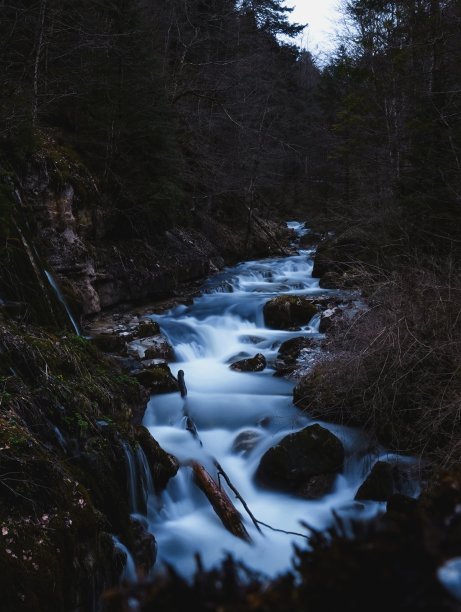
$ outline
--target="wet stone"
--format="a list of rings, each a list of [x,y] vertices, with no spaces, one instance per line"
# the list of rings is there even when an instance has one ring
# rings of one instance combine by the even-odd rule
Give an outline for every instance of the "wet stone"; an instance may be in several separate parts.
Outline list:
[[[409,492],[410,480],[408,473],[402,466],[397,463],[378,461],[373,467],[371,471],[357,492],[355,499],[360,500],[387,501],[395,494],[404,494]]]
[[[132,338],[146,338],[159,335],[160,333],[160,328],[159,324],[149,319],[141,321],[133,331]]]
[[[338,438],[328,430],[316,424],[283,438],[277,445],[271,448],[263,455],[256,473],[256,479],[257,483],[267,488],[285,492],[289,492],[311,499],[319,497],[327,493],[331,488],[336,474],[342,469],[344,460],[344,449]]]
[[[138,371],[134,373],[134,377],[138,380],[139,383],[148,388],[151,394],[169,393],[179,391],[178,381],[174,378],[167,364],[160,363]]]
[[[263,354],[259,353],[252,358],[244,359],[236,362],[230,365],[230,368],[235,371],[242,372],[260,372],[264,370],[266,366],[266,360]]]
[[[263,311],[265,323],[269,328],[288,330],[296,330],[305,325],[317,314],[317,308],[311,300],[303,296],[289,295],[282,295],[268,301],[264,306]]]
[[[320,343],[317,339],[305,337],[296,337],[285,342],[281,345],[274,363],[274,367],[277,375],[282,376],[288,375],[295,371],[299,364],[299,361],[308,354],[318,352]]]
[[[262,438],[262,433],[255,431],[249,430],[240,433],[235,439],[232,446],[232,450],[234,453],[241,454],[245,455],[250,453],[256,446]]]

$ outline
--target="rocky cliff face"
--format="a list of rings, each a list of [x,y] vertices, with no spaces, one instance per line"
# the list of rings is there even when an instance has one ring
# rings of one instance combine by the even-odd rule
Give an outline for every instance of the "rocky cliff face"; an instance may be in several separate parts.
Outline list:
[[[87,169],[69,153],[48,139],[46,149],[31,158],[19,181],[16,198],[26,209],[42,254],[47,261],[71,300],[78,304],[82,315],[91,315],[123,302],[137,302],[147,299],[156,299],[174,295],[184,283],[202,278],[225,265],[247,256],[259,256],[276,252],[286,230],[274,223],[255,218],[257,222],[234,224],[231,229],[228,223],[215,220],[212,216],[196,212],[183,224],[148,238],[112,238],[111,233],[115,203],[108,201]]]

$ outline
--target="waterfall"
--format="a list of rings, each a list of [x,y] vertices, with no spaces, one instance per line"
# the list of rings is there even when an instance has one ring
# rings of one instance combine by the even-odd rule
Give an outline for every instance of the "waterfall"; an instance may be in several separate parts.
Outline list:
[[[36,277],[36,279],[43,295],[45,298],[49,308],[50,313],[53,313],[53,308],[40,271],[31,247],[25,237],[19,225],[15,223],[16,228],[21,240],[23,246]]]
[[[63,435],[59,428],[56,426],[54,426],[53,429],[55,433],[58,442],[61,447],[64,451],[67,451],[67,444]]]
[[[138,582],[138,578],[136,569],[136,565],[132,555],[126,546],[120,542],[120,541],[117,537],[113,535],[112,537],[114,548],[124,554],[126,559],[125,564],[120,576],[120,582],[126,582],[130,584],[135,584]]]
[[[130,512],[135,513],[139,511],[137,489],[138,477],[137,479],[136,459],[129,444],[123,441],[122,446],[124,450],[125,457],[126,473],[128,493]]]
[[[69,320],[77,336],[82,336],[81,331],[78,324],[73,316],[71,311],[60,289],[52,275],[46,270],[44,270],[45,275],[50,285],[54,291],[59,301],[64,308],[67,314]]]
[[[141,495],[143,507],[148,515],[149,513],[149,501],[154,499],[155,494],[152,476],[150,468],[145,453],[139,445],[136,451],[136,457],[139,476],[139,482],[141,489]]]
[[[128,442],[122,441],[122,446],[124,451],[126,471],[127,487],[130,511],[131,514],[137,514],[143,516],[147,515],[150,500],[154,500],[155,496],[154,486],[151,471],[145,453],[139,445],[134,453]]]

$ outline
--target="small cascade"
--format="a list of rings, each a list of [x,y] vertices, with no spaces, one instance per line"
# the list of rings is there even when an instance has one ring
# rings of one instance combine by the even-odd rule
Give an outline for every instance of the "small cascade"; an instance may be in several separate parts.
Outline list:
[[[155,494],[154,486],[151,471],[145,453],[139,445],[136,451],[136,457],[139,476],[139,482],[141,490],[141,499],[145,512],[149,515],[149,501],[154,500]]]
[[[267,575],[275,575],[291,568],[293,542],[306,543],[306,535],[301,534],[303,521],[320,531],[331,526],[334,512],[347,524],[358,517],[370,518],[383,510],[383,504],[378,502],[353,502],[357,492],[379,455],[369,455],[367,441],[359,431],[323,422],[318,423],[333,433],[341,442],[347,456],[342,471],[336,475],[329,493],[318,499],[308,500],[257,486],[254,476],[263,455],[283,438],[317,422],[293,405],[293,382],[274,375],[273,363],[283,342],[298,337],[321,339],[319,313],[297,331],[267,328],[262,310],[267,301],[281,294],[287,294],[326,298],[332,291],[319,287],[319,280],[312,277],[314,249],[305,249],[288,256],[246,262],[225,270],[208,281],[202,294],[189,305],[181,305],[161,315],[152,315],[175,348],[176,360],[170,367],[174,375],[184,372],[188,391],[186,399],[175,393],[152,396],[142,421],[164,450],[176,456],[182,467],[159,498],[149,495],[144,456],[137,455],[137,469],[144,487],[141,498],[156,501],[148,515],[149,529],[155,535],[158,546],[158,559],[171,565],[185,577],[192,577],[196,567],[194,554],[199,553],[205,568],[219,564],[228,551],[248,566]],[[254,543],[250,545],[225,530],[205,497],[195,484],[190,465],[193,461],[201,465],[217,480],[216,461],[221,466],[258,521],[275,529],[261,535],[249,519],[239,499],[234,502]],[[234,361],[258,354],[265,356],[267,365],[262,372],[235,372],[228,366]],[[303,223],[291,222],[289,226],[299,238],[308,232]],[[192,435],[185,421],[186,411],[197,432],[197,439]]]
[[[120,582],[125,582],[131,584],[135,584],[138,582],[138,578],[136,569],[136,565],[133,557],[127,547],[123,544],[120,541],[117,537],[113,535],[112,537],[114,548],[124,554],[126,559],[125,564],[121,573],[120,578]]]
[[[137,490],[138,481],[136,465],[136,458],[129,444],[123,441],[122,446],[124,450],[125,457],[126,473],[128,493],[129,505],[131,513],[137,513],[139,509]]]
[[[67,444],[65,439],[62,433],[58,427],[54,425],[53,429],[59,444],[64,451],[67,451]]]
[[[35,274],[37,282],[46,301],[49,308],[50,313],[53,313],[53,307],[44,283],[40,269],[35,257],[32,249],[19,225],[16,223],[16,228],[21,241],[30,264]]]
[[[72,313],[58,285],[52,275],[46,270],[44,270],[45,275],[50,285],[55,293],[57,298],[64,308],[67,314],[69,320],[77,336],[82,336],[81,331],[79,326],[72,314]]]
[[[137,447],[135,453],[127,442],[123,441],[122,445],[125,457],[126,473],[128,496],[130,509],[130,513],[133,514],[144,516],[148,513],[149,501],[155,499],[155,493],[152,475],[145,453],[140,446]]]
[[[55,283],[50,280],[50,275],[44,269],[43,263],[33,241],[32,234],[27,222],[27,216],[15,213],[11,219],[14,229],[12,229],[12,239],[8,245],[8,262],[4,261],[0,271],[1,277],[1,302],[7,308],[7,312],[11,312],[13,317],[19,314],[37,323],[55,327],[61,325],[66,321],[70,319],[74,329],[78,328],[75,320],[71,321],[71,314],[68,308],[63,307],[63,300]],[[21,196],[17,194],[16,199]]]

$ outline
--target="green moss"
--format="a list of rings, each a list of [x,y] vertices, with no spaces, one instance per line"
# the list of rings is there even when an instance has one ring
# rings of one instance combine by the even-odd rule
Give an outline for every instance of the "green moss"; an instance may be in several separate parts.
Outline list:
[[[96,567],[106,573],[101,582],[110,581],[113,549],[108,533],[120,533],[128,542],[130,529],[124,465],[120,445],[120,436],[128,440],[132,436],[130,427],[131,409],[142,403],[138,384],[120,371],[87,341],[70,334],[61,337],[28,326],[13,324],[0,327],[0,344],[3,363],[14,366],[17,376],[2,374],[0,381],[0,475],[15,474],[12,478],[0,476],[0,523],[6,531],[0,553],[0,588],[5,595],[7,610],[43,609],[41,602],[46,601],[47,609],[74,609],[77,593],[90,592]],[[67,449],[60,446],[54,427],[58,427],[66,442]],[[102,427],[98,423],[101,419],[110,425]]]
[[[22,447],[24,447],[28,444],[29,438],[23,427],[18,424],[14,418],[2,415],[0,417],[0,447],[4,450],[18,450]],[[5,406],[7,402],[11,402],[12,396],[9,392],[0,393],[0,406]]]

